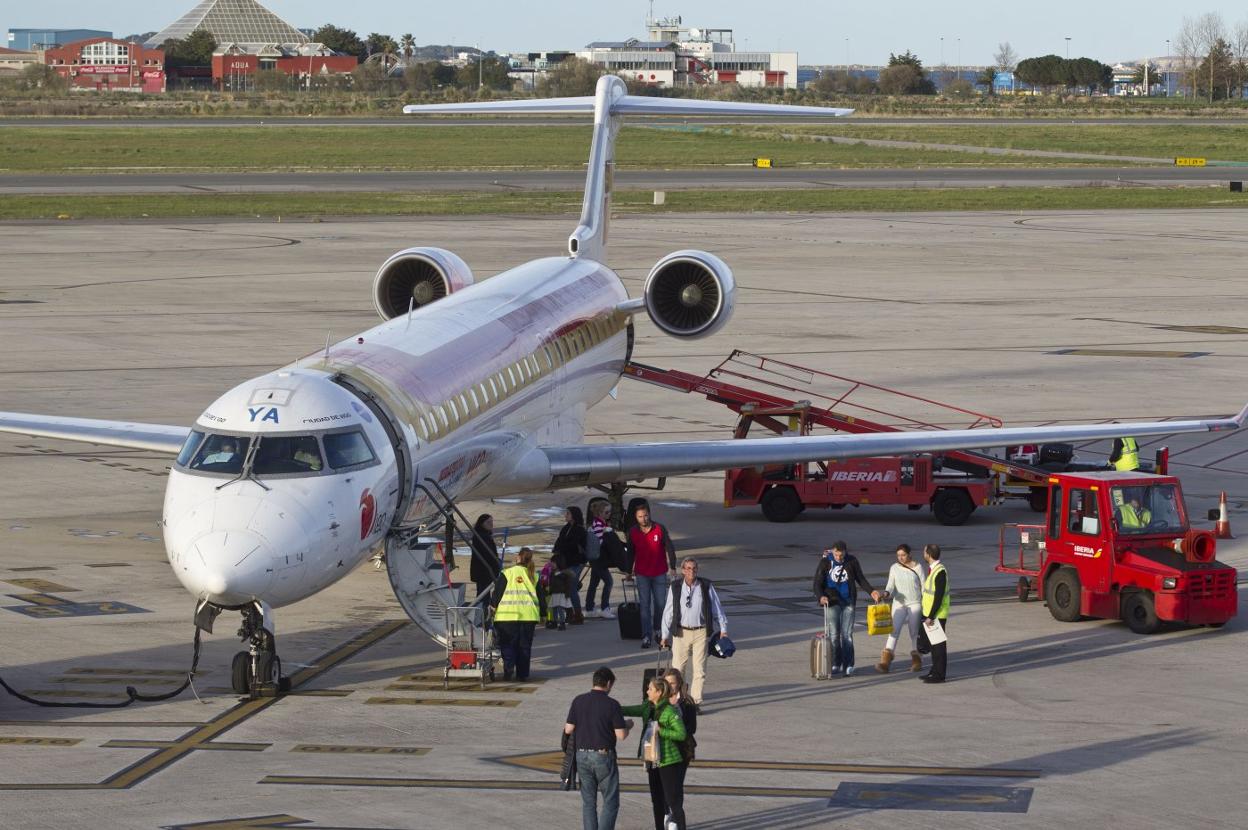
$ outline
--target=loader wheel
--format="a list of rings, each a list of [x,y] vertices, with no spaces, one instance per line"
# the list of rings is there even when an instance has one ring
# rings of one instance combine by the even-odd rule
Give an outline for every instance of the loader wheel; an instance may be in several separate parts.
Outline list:
[[[772,487],[763,496],[761,500],[761,506],[764,516],[770,521],[780,523],[792,522],[802,510],[802,504],[800,499],[792,488],[787,487]]]
[[[1020,577],[1018,581],[1016,590],[1018,600],[1021,602],[1029,602],[1031,587],[1030,583],[1027,577]]]
[[[1122,602],[1122,617],[1132,632],[1144,635],[1155,633],[1160,628],[1160,621],[1156,613],[1154,597],[1148,592],[1137,592],[1129,595]]]
[[[1046,513],[1048,506],[1048,491],[1044,488],[1035,487],[1031,488],[1028,500],[1030,508],[1035,512],[1040,513]]]
[[[933,512],[936,518],[942,525],[951,526],[962,525],[967,521],[974,510],[975,506],[967,493],[961,489],[941,488],[935,493],[932,503]]]
[[[1080,620],[1080,583],[1077,573],[1069,568],[1060,568],[1049,576],[1046,582],[1046,602],[1053,619],[1064,622],[1074,622]]]

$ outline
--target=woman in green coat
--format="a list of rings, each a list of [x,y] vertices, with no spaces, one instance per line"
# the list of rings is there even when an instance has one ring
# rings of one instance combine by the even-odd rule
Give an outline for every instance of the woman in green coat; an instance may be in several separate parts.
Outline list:
[[[646,764],[656,830],[668,830],[664,827],[665,815],[669,814],[679,830],[685,830],[686,822],[683,806],[683,785],[687,766],[679,744],[687,739],[687,734],[679,708],[670,704],[671,689],[664,679],[656,677],[652,679],[646,690],[647,701],[641,705],[621,707],[624,715],[643,718],[642,740],[637,755],[644,758],[643,750],[648,742],[657,742],[656,753],[657,761],[648,760]]]

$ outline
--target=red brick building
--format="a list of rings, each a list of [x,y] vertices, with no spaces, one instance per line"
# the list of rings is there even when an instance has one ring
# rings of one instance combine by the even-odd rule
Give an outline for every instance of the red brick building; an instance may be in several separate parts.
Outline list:
[[[108,38],[92,38],[45,50],[44,62],[69,81],[71,89],[163,93],[167,89],[163,50],[146,48],[139,44]]]
[[[318,77],[335,74],[349,74],[359,65],[355,56],[336,54],[320,44],[310,44],[286,45],[267,44],[258,48],[235,44],[226,44],[218,48],[212,59],[212,77],[217,88],[236,89],[247,89],[250,77],[259,71],[273,70],[299,78],[300,85],[307,85],[309,76]]]

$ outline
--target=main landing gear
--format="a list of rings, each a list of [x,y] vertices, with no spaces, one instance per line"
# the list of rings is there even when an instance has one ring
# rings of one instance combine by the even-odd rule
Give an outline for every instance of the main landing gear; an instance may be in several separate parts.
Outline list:
[[[231,683],[235,693],[253,698],[272,697],[289,691],[291,687],[290,678],[282,676],[280,659],[277,654],[271,610],[259,602],[242,608],[242,624],[238,633],[241,640],[249,644],[249,651],[239,651],[233,658],[231,670]]]

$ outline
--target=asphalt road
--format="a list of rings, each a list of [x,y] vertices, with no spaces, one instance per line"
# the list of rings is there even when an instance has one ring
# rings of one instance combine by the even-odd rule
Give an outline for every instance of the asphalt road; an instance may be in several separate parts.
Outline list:
[[[622,170],[615,176],[616,188],[640,190],[877,188],[1059,187],[1111,184],[1125,186],[1205,186],[1248,178],[1248,168],[1119,167],[826,169],[820,168],[760,170],[745,167],[666,171]],[[437,192],[574,191],[584,187],[583,170],[545,171],[403,171],[283,173],[219,172],[208,173],[60,174],[0,175],[0,195],[178,193],[368,192]]]

